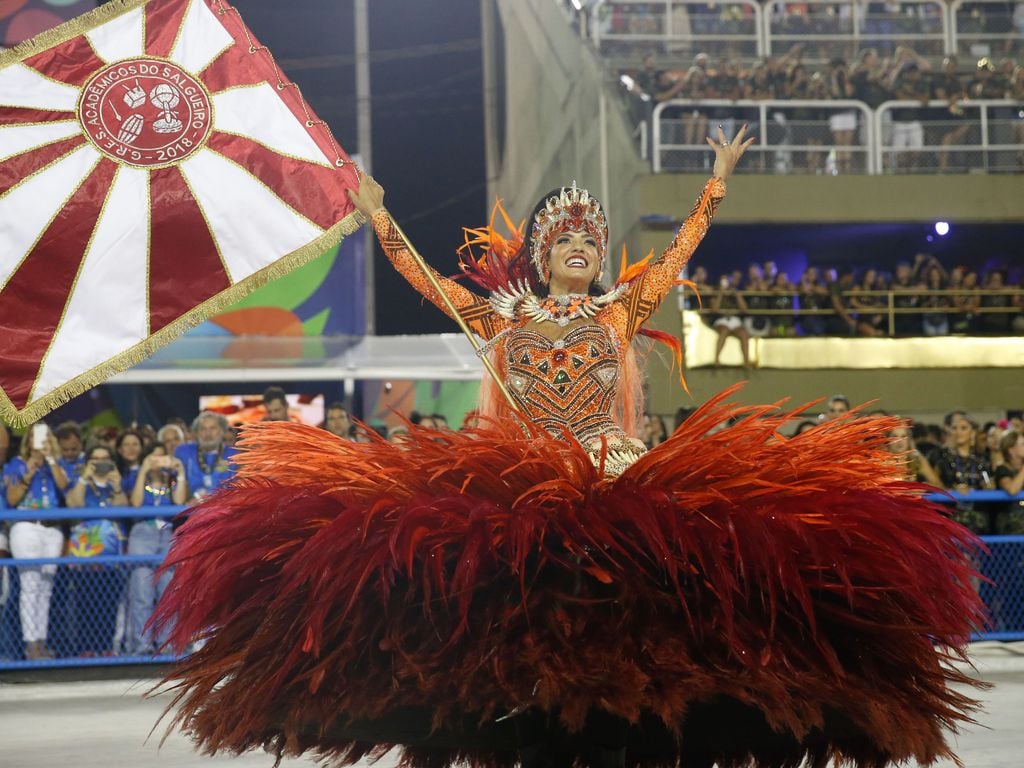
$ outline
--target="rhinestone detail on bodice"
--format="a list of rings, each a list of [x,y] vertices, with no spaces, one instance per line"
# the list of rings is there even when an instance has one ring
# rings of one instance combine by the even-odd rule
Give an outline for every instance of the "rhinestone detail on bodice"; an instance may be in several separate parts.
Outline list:
[[[622,432],[611,416],[619,378],[619,359],[615,344],[605,328],[595,323],[574,327],[560,339],[552,340],[535,331],[527,329],[514,329],[509,332],[505,348],[508,389],[515,400],[531,419],[554,436],[563,437],[566,429],[584,446],[601,436]]]

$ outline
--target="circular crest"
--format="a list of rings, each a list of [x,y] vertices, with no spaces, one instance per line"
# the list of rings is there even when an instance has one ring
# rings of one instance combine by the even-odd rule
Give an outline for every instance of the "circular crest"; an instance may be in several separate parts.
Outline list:
[[[83,88],[78,107],[78,117],[86,135],[99,151],[117,162],[144,168],[163,167],[178,163],[190,156],[205,144],[213,123],[210,94],[197,79],[174,62],[153,58],[140,58],[116,62],[96,72]]]

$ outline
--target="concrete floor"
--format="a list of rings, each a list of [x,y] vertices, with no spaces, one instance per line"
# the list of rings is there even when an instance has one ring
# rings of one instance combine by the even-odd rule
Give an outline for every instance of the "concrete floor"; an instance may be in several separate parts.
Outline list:
[[[59,765],[80,768],[132,768],[150,766],[161,768],[202,768],[227,764],[239,768],[272,768],[274,759],[262,753],[210,758],[194,752],[189,741],[174,732],[161,747],[159,743],[165,729],[161,723],[150,736],[167,700],[142,698],[142,693],[151,683],[107,682],[0,684],[0,765],[4,768],[54,768]],[[1023,764],[1024,756],[1024,658],[1001,650],[978,660],[980,676],[995,686],[982,694],[986,711],[981,715],[979,725],[967,729],[955,739],[960,757],[968,768],[1007,768]],[[287,768],[316,765],[313,760],[288,760],[281,764]],[[386,759],[378,763],[379,768],[390,768],[395,763]],[[944,763],[935,768],[953,768],[953,763]]]

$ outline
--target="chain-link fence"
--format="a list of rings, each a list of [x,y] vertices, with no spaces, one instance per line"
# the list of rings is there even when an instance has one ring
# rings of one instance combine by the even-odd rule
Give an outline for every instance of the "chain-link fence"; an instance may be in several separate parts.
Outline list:
[[[0,669],[42,666],[73,666],[168,661],[170,656],[158,653],[163,638],[156,637],[146,626],[168,577],[157,579],[156,570],[166,554],[173,532],[170,519],[183,508],[167,507],[34,510],[0,511],[0,525],[7,529],[11,558],[0,559]]]
[[[156,507],[141,509],[83,509],[0,513],[0,521],[9,526],[32,526],[18,534],[45,537],[48,530],[68,541],[66,535],[77,523],[119,523],[137,532],[138,543],[160,551],[156,554],[92,555],[81,554],[0,559],[0,670],[42,667],[168,662],[175,657],[156,653],[161,641],[145,628],[163,585],[155,580],[155,569],[162,560],[170,540],[169,518],[181,508]],[[1024,639],[1024,533],[983,537],[990,551],[979,556],[979,591],[989,609],[991,622],[977,639]],[[1024,495],[1012,498],[999,491],[975,491],[961,495],[934,495],[931,499],[948,503],[973,504],[992,517],[993,530],[1008,530],[1000,516],[1024,520]],[[96,540],[87,537],[79,541],[98,547]],[[167,536],[149,535],[154,531],[167,531]],[[76,514],[74,524],[69,520],[68,512]]]

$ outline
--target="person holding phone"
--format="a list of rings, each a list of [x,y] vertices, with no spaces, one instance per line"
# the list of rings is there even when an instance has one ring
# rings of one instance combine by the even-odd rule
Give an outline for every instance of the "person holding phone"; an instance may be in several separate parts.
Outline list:
[[[169,455],[164,445],[157,442],[143,460],[132,492],[131,503],[136,507],[182,506],[187,501],[189,493],[185,467],[179,458]],[[155,566],[139,565],[132,569],[129,580],[126,651],[129,655],[151,655],[154,651],[154,639],[157,649],[162,644],[163,636],[155,638],[145,629],[156,603],[163,594],[172,574],[166,571],[156,580],[154,576]],[[170,547],[173,531],[170,519],[148,518],[133,523],[128,538],[128,555],[165,556]]]
[[[19,454],[6,465],[3,475],[6,502],[10,508],[47,510],[59,507],[60,494],[68,488],[68,476],[56,458],[61,454],[56,440],[46,423],[38,422],[30,427],[23,437]],[[46,643],[49,623],[49,610],[57,569],[56,565],[19,566],[20,590],[19,607],[26,661],[53,658]],[[9,548],[13,557],[21,559],[60,557],[64,546],[64,536],[60,521],[48,519],[18,521],[11,526]]]
[[[72,579],[78,604],[77,616],[79,620],[76,635],[75,651],[82,656],[109,655],[112,650],[118,604],[126,576],[121,566],[113,565],[72,566]],[[127,506],[128,500],[122,487],[122,478],[110,448],[97,444],[89,450],[79,479],[66,495],[67,505],[72,508],[87,508]],[[74,557],[87,558],[102,555],[119,555],[123,552],[124,531],[120,521],[104,518],[91,518],[73,524],[69,538],[68,554]]]

